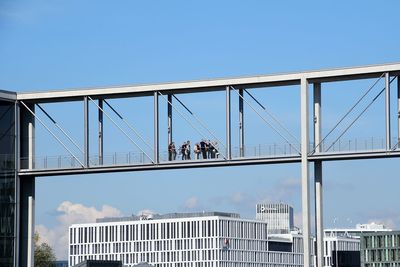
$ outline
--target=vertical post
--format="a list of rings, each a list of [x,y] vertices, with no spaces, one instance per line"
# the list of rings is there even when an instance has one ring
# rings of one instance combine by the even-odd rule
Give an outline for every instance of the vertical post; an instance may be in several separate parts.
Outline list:
[[[317,257],[316,266],[319,267],[324,267],[324,244],[323,237],[324,239],[323,226],[323,200],[322,167],[322,161],[314,161],[315,199],[315,212],[316,220],[315,222],[317,239],[316,237],[316,246],[317,250],[316,253]],[[321,118],[321,83],[314,83],[314,93],[313,97],[314,101],[314,143],[316,147],[321,141],[321,135],[322,137],[321,129],[322,125]],[[322,151],[321,146],[317,146],[315,152],[318,153]]]
[[[172,143],[173,139],[173,128],[172,111],[172,96],[170,93],[168,96],[168,104],[167,102],[168,108],[168,141],[168,145]]]
[[[31,203],[35,196],[35,176],[27,176],[21,177],[17,175],[16,183],[17,215],[18,217],[16,218],[18,227],[17,235],[19,240],[18,241],[18,266],[24,266],[22,267],[33,266],[33,260],[32,249],[34,246],[33,240],[34,228],[33,222],[32,220],[34,212],[34,206],[29,204]],[[17,111],[19,117],[16,118],[17,126],[16,132],[19,137],[18,141],[16,154],[27,160],[21,162],[21,168],[35,169],[34,157],[35,153],[35,119],[33,115],[24,108],[18,108]],[[34,112],[35,104],[27,104],[29,108]],[[16,164],[18,164],[19,157],[17,155],[16,160]]]
[[[226,150],[227,160],[229,160],[231,159],[231,117],[230,98],[230,86],[226,86],[226,144],[227,152]]]
[[[34,239],[34,235],[35,231],[34,226],[34,199],[31,195],[28,198],[28,250],[28,254],[27,267],[34,267],[34,243],[35,245]]]
[[[386,128],[386,149],[388,152],[391,148],[391,137],[390,114],[390,76],[388,72],[386,73],[385,74],[385,108]]]
[[[158,91],[155,91],[154,94],[154,163],[157,164],[159,163],[159,116]]]
[[[398,140],[398,144],[397,148],[400,149],[400,76],[398,76],[397,79],[397,104],[398,112],[397,114],[398,118],[397,122],[398,126],[398,135],[397,133]]]
[[[34,247],[34,209],[35,187],[35,177],[31,176],[25,176],[21,177],[18,177],[19,183],[19,194],[18,198],[19,202],[19,258],[19,266],[24,267],[29,267],[34,266],[34,255],[33,251]]]
[[[309,141],[309,120],[308,116],[309,111],[308,102],[308,83],[307,79],[303,77],[301,80],[301,161],[302,193],[302,211],[303,233],[304,260],[304,267],[311,267],[310,234],[310,203],[309,180],[309,163],[308,159]]]
[[[239,143],[240,157],[244,157],[244,116],[243,93],[243,89],[239,89]]]
[[[98,110],[98,135],[99,133],[98,140],[98,147],[99,161],[99,165],[103,165],[104,161],[103,150],[103,146],[104,142],[103,135],[103,99],[99,99],[98,102],[98,106],[100,107]]]
[[[86,168],[89,167],[89,100],[87,96],[85,96],[84,99],[84,165]]]

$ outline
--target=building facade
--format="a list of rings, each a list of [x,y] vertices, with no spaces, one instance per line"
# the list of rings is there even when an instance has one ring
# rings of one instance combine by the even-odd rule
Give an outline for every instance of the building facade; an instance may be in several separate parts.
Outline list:
[[[361,237],[361,267],[400,267],[400,231],[392,231],[390,232],[362,233]]]
[[[133,266],[138,263],[146,262],[158,267],[257,267],[276,266],[289,267],[302,266],[303,261],[302,246],[301,242],[295,242],[297,247],[294,252],[291,246],[280,245],[275,242],[269,244],[268,237],[267,223],[261,221],[241,219],[238,214],[210,212],[209,213],[156,215],[144,218],[135,216],[124,218],[101,220],[96,223],[72,225],[69,229],[69,267],[88,259],[103,260],[121,260],[125,266]]]
[[[15,252],[17,248],[16,231],[16,164],[16,150],[15,103],[16,102],[3,100],[0,95],[0,266],[9,267],[13,267],[17,256]]]
[[[324,235],[324,266],[328,267],[329,266],[354,267],[360,266],[360,240],[358,237],[346,236],[328,235]]]
[[[379,224],[372,222],[373,223],[363,224],[357,224],[355,228],[339,228],[325,229],[324,232],[326,236],[332,235],[339,236],[360,236],[364,233],[389,232],[393,230],[386,228],[383,224]]]
[[[281,203],[262,203],[256,205],[256,219],[261,220],[267,222],[268,228],[268,233],[275,234],[287,234],[291,232],[294,228],[294,221],[293,208],[287,204]]]

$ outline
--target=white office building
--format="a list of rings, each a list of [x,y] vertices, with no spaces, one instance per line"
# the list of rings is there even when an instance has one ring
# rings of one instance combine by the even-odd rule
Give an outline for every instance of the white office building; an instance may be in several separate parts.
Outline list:
[[[372,223],[364,224],[357,224],[355,228],[339,228],[325,229],[324,232],[326,236],[334,236],[332,235],[341,236],[350,236],[354,237],[355,236],[359,237],[361,234],[366,233],[388,232],[392,231],[392,229],[388,229],[385,225],[377,223],[371,222]]]
[[[267,222],[268,228],[268,233],[275,234],[287,234],[291,232],[294,228],[294,221],[293,208],[287,204],[281,203],[262,203],[256,205],[256,219],[261,220]]]
[[[360,252],[360,241],[359,237],[353,236],[349,236],[330,234],[325,233],[324,240],[324,266],[329,267],[327,266],[332,266],[335,261],[334,258],[339,258],[338,255],[343,252]],[[359,259],[359,253],[358,256]]]
[[[135,216],[124,218],[113,218],[99,220],[95,223],[72,225],[69,229],[69,267],[87,259],[106,260],[121,260],[125,266],[132,266],[141,262],[146,262],[158,267],[275,267],[301,267],[303,262],[302,245],[301,241],[293,242],[281,242],[276,239],[268,240],[267,223],[261,221],[242,219],[237,214],[214,212],[207,212],[203,213],[180,213],[139,217]]]

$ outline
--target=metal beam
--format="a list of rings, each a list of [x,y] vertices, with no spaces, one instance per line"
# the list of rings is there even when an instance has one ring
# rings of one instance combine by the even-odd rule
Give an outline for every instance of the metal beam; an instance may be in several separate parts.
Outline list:
[[[227,160],[230,160],[232,158],[231,155],[231,114],[230,93],[230,86],[226,86],[226,150],[227,148],[226,154]]]
[[[173,141],[173,127],[172,106],[172,95],[169,94],[168,97],[167,105],[168,123],[168,145],[172,143]]]
[[[134,94],[144,94],[151,95],[154,91],[179,93],[180,92],[217,91],[224,90],[227,85],[242,87],[251,88],[281,85],[298,84],[303,77],[314,82],[319,80],[324,82],[356,79],[378,77],[384,72],[391,72],[393,75],[400,71],[400,62],[393,64],[377,65],[357,67],[303,72],[267,75],[221,79],[198,81],[178,82],[174,83],[154,84],[130,86],[86,89],[88,88],[46,92],[18,93],[17,100],[30,100],[46,102],[65,101],[73,99],[77,100],[87,95],[93,96],[91,98],[101,97],[107,95],[107,98],[128,96]]]
[[[101,173],[120,172],[133,171],[156,170],[190,168],[221,167],[254,165],[275,164],[297,163],[301,163],[301,156],[285,156],[283,157],[245,158],[246,159],[235,158],[229,161],[223,159],[219,160],[214,160],[196,161],[197,162],[188,161],[160,162],[158,165],[150,164],[115,165],[113,166],[93,166],[87,169],[79,168],[45,169],[39,169],[33,170],[23,169],[19,170],[18,175],[23,176],[29,176],[34,175],[37,177],[53,176],[58,175],[72,175],[92,173]],[[309,156],[309,162],[322,161],[338,161],[349,160],[372,159],[400,158],[400,151],[394,151],[390,152],[382,151],[377,151],[375,152],[365,152],[341,154],[317,155]]]
[[[85,96],[83,101],[84,103],[84,162],[83,162],[85,167],[89,167],[89,100],[87,96]]]
[[[323,198],[322,175],[322,161],[316,161],[314,162],[315,202],[315,216],[316,236],[317,234],[316,243],[316,251],[317,259],[316,263],[317,267],[324,267],[324,244],[323,240],[324,236],[323,229]],[[313,97],[314,103],[314,146],[320,143],[322,135],[321,128],[322,124],[321,119],[321,83],[314,83],[314,93]],[[317,154],[321,152],[321,146],[317,146],[315,150]]]
[[[244,140],[244,106],[243,99],[244,95],[243,93],[243,89],[239,89],[239,145],[240,157],[244,157],[245,156],[244,149],[245,151]]]
[[[385,112],[386,132],[386,149],[387,151],[391,150],[391,138],[390,111],[390,76],[388,72],[386,72],[385,75]]]
[[[99,99],[98,102],[99,109],[98,110],[98,151],[99,161],[99,165],[103,165],[104,163],[104,159],[103,150],[104,146],[103,129],[103,99]]]
[[[308,82],[304,76],[301,80],[301,173],[302,195],[302,207],[303,237],[304,259],[304,267],[311,267],[311,253],[310,240],[311,236],[310,227],[310,196],[309,187],[310,183],[309,174],[309,163],[308,159],[309,141],[309,121],[308,114],[309,116],[308,95]]]
[[[158,91],[154,92],[154,163],[157,164],[159,163],[159,105],[158,92],[156,92]]]

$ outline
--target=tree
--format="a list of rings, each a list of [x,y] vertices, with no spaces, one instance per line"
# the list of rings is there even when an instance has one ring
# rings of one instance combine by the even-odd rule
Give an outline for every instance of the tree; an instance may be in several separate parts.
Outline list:
[[[52,267],[54,262],[56,259],[53,249],[46,243],[44,242],[39,244],[39,240],[40,240],[39,234],[35,231],[34,240],[34,248],[35,246],[34,257],[35,267]]]

